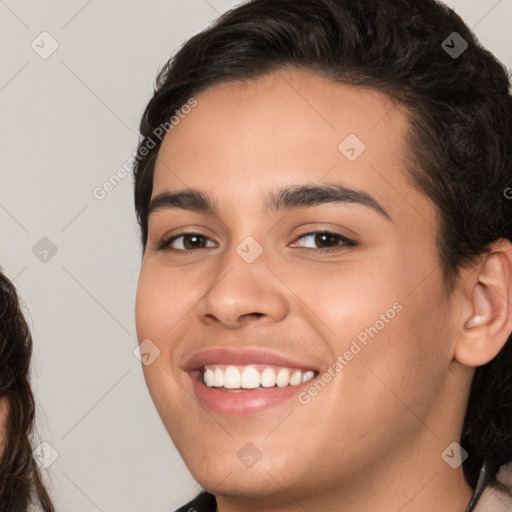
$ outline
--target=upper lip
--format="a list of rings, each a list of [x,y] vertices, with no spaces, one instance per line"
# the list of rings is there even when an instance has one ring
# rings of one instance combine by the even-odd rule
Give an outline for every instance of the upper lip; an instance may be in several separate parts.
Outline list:
[[[186,357],[182,366],[185,371],[190,371],[197,370],[206,365],[213,364],[241,365],[260,364],[266,364],[306,370],[318,371],[317,367],[310,362],[291,358],[266,349],[258,348],[236,348],[221,347],[213,348],[203,349],[193,353],[188,357]]]

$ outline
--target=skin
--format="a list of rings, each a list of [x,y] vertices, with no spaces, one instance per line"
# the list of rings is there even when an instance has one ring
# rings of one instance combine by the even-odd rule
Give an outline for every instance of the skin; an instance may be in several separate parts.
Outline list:
[[[143,259],[136,299],[136,322],[139,341],[149,338],[160,349],[160,356],[143,370],[148,388],[163,423],[192,474],[204,488],[216,495],[219,511],[380,511],[425,512],[435,510],[464,511],[472,494],[460,467],[452,469],[440,456],[449,444],[459,440],[473,367],[486,362],[496,355],[512,329],[510,271],[511,251],[509,242],[499,242],[489,257],[463,272],[453,295],[447,296],[435,244],[437,215],[434,204],[410,184],[406,169],[408,161],[404,143],[408,128],[406,112],[380,92],[332,83],[316,75],[296,70],[282,70],[253,81],[221,84],[196,95],[198,105],[165,137],[156,164],[153,195],[194,187],[214,198],[219,216],[173,208],[161,209],[150,215],[148,242]],[[196,399],[182,362],[192,353],[206,347],[263,347],[308,362],[326,372],[363,329],[370,327],[397,301],[403,308],[306,406],[294,399],[256,415],[242,418],[211,413]],[[328,203],[288,211],[266,212],[262,208],[266,194],[286,185],[337,183],[368,193],[389,213],[391,221],[370,208],[357,204]],[[203,248],[180,252],[184,238],[174,241],[175,252],[156,250],[157,243],[183,231],[203,234]],[[357,134],[367,149],[352,163],[337,148],[348,134]],[[239,256],[235,249],[249,235],[261,245],[263,253],[250,265]],[[359,243],[350,248],[335,239],[325,242],[301,235],[329,228]],[[249,441],[263,454],[257,464],[247,469],[236,454]],[[322,252],[321,247],[337,247],[338,251]]]

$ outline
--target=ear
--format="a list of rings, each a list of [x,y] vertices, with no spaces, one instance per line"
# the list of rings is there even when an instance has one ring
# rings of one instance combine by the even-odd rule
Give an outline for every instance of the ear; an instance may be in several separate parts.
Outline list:
[[[465,281],[462,285],[466,291],[464,299],[463,313],[460,321],[454,355],[455,359],[466,366],[473,367],[484,365],[493,359],[500,351],[507,341],[512,331],[512,245],[508,240],[500,239],[492,245],[492,249],[477,266],[464,272],[461,278]]]

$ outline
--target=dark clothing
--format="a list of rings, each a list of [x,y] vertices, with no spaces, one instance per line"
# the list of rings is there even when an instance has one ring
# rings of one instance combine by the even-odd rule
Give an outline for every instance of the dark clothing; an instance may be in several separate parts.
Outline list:
[[[216,512],[217,509],[215,497],[213,495],[206,492],[202,492],[193,500],[187,504],[177,510],[176,512]]]

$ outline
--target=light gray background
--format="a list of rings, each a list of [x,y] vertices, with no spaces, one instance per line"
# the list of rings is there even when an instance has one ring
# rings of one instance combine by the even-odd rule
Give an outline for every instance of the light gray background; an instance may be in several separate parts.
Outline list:
[[[132,353],[137,344],[134,319],[134,300],[141,255],[132,199],[132,178],[130,174],[101,201],[91,193],[128,160],[136,146],[140,116],[150,96],[157,71],[182,42],[214,20],[219,14],[240,2],[223,0],[150,1],[74,0],[60,1],[0,0],[0,230],[0,261],[6,274],[14,281],[28,309],[35,344],[32,373],[38,409],[36,444],[47,441],[59,455],[44,474],[52,490],[58,512],[121,511],[171,511],[191,498],[199,490],[172,445],[147,392],[140,363]],[[453,0],[448,2],[475,31],[480,40],[510,69],[512,65],[512,0]],[[60,45],[53,54],[44,60],[30,46],[46,30]],[[45,263],[39,260],[31,250],[42,237],[48,237],[59,251]],[[449,34],[440,34],[441,41]]]

